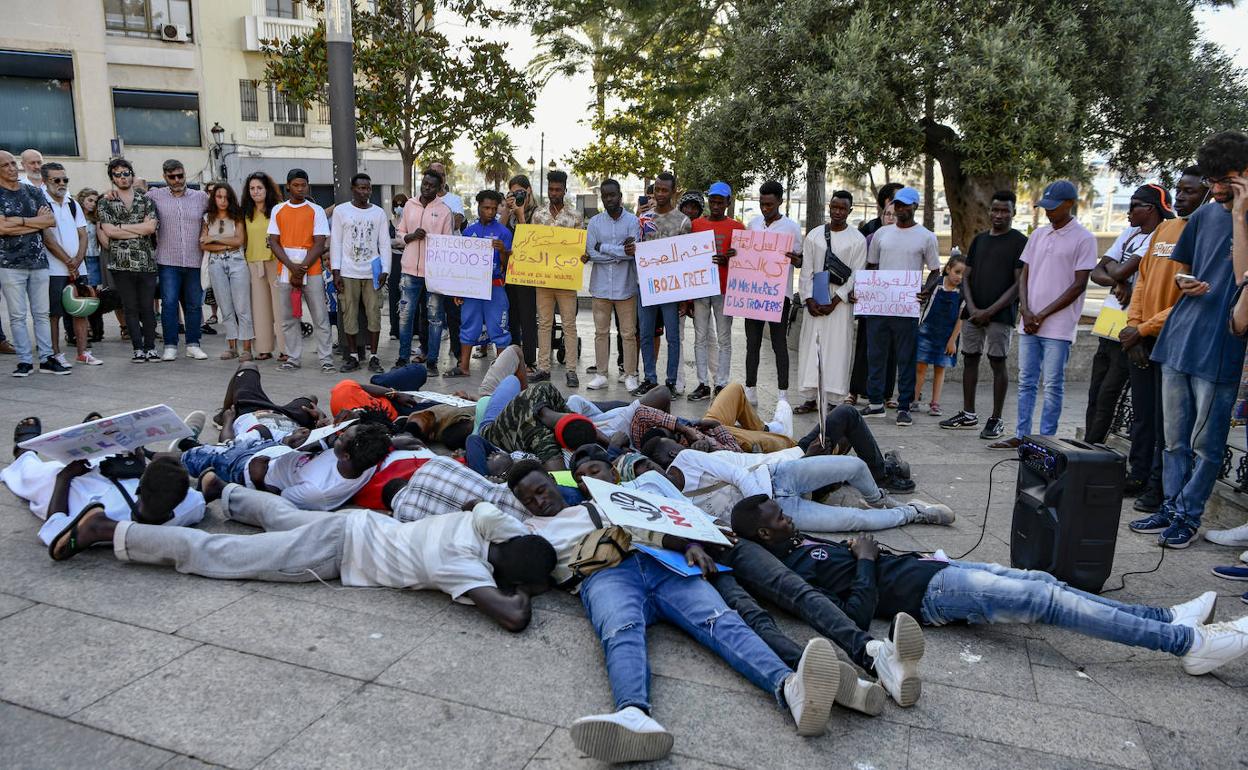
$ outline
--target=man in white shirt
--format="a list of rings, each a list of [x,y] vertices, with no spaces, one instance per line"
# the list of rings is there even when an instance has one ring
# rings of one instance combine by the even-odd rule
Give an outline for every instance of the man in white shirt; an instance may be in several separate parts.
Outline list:
[[[42,174],[43,156],[38,150],[31,148],[23,151],[20,155],[20,159],[22,174],[19,179],[20,183],[41,189],[44,185]]]
[[[869,405],[861,411],[864,416],[880,416],[886,413],[884,399],[887,364],[891,354],[895,353],[899,391],[899,404],[896,422],[900,427],[912,425],[910,409],[916,398],[916,354],[918,317],[869,316],[866,323],[869,369],[868,393]],[[917,190],[907,187],[897,190],[893,200],[895,224],[883,226],[875,232],[868,248],[867,269],[921,271],[925,267],[930,271],[918,296],[920,304],[939,279],[940,265],[936,235],[915,221],[914,215],[920,199]]]
[[[68,315],[61,299],[65,288],[77,279],[79,270],[85,258],[87,243],[86,232],[87,224],[84,213],[67,191],[69,179],[63,164],[52,162],[41,165],[41,172],[44,183],[44,195],[55,217],[56,226],[45,231],[44,242],[49,268],[49,316],[54,357],[62,366],[73,367],[60,350],[59,323],[63,316],[66,320],[66,327],[72,325],[77,352],[75,362],[91,366],[103,364],[88,351],[88,318]]]
[[[744,319],[746,338],[746,397],[751,405],[758,406],[756,385],[764,325],[766,323],[772,349],[776,361],[778,400],[787,402],[787,391],[789,383],[789,361],[787,335],[790,302],[787,289],[780,321],[766,322],[754,319]],[[784,197],[784,188],[779,182],[772,180],[763,183],[759,189],[759,205],[761,213],[746,224],[749,230],[788,233],[792,239],[790,247],[786,255],[795,268],[800,268],[803,262],[802,245],[804,232],[799,224],[780,212]]]
[[[372,476],[378,463],[382,461],[392,448],[391,438],[383,427],[375,423],[362,423],[349,426],[333,437],[332,451],[322,451],[324,442],[309,451],[291,449],[283,445],[262,449],[248,464],[248,478],[255,489],[275,492],[298,507],[310,510],[332,510],[346,503]],[[211,474],[201,482],[201,488],[207,490],[209,499],[213,499]]]
[[[255,579],[276,582],[307,582],[340,578],[343,585],[441,590],[458,602],[473,605],[508,631],[523,631],[531,618],[530,595],[546,589],[556,559],[550,544],[525,532],[515,520],[488,503],[479,503],[474,509],[404,524],[372,511],[359,510],[344,514],[318,510],[303,510],[289,501],[232,484],[222,491],[223,510],[229,519],[266,529],[262,535],[211,534],[198,530],[154,527],[132,522],[116,522],[102,515],[99,507],[89,507],[75,520],[74,535],[58,537],[49,549],[53,560],[64,560],[95,544],[111,544],[118,560],[175,567],[179,572],[220,579]]]
[[[369,336],[369,370],[378,373],[384,371],[377,354],[380,330],[380,296],[377,289],[387,281],[389,247],[388,222],[384,211],[370,201],[372,187],[369,175],[360,173],[354,176],[351,183],[352,199],[350,205],[335,205],[331,221],[330,256],[333,279],[339,298],[339,313],[342,323],[342,339],[346,354],[343,373],[360,369],[360,358],[356,348],[356,336],[359,331],[359,307],[363,304]],[[381,265],[379,278],[374,279],[374,261]]]

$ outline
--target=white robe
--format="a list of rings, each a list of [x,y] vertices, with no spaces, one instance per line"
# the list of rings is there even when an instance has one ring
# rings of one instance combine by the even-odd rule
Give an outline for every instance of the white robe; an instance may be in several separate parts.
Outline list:
[[[819,385],[819,367],[816,352],[816,338],[822,356],[823,388],[832,397],[845,396],[849,391],[854,350],[855,322],[852,305],[847,302],[854,283],[853,274],[842,286],[831,285],[830,289],[841,300],[834,311],[826,316],[814,317],[804,309],[800,337],[800,352],[798,384],[804,398],[814,398]],[[803,302],[812,297],[814,274],[823,270],[826,248],[825,225],[811,230],[802,245],[803,259],[799,280],[799,295]],[[866,239],[852,226],[831,234],[832,251],[855,272],[865,268],[867,252]]]

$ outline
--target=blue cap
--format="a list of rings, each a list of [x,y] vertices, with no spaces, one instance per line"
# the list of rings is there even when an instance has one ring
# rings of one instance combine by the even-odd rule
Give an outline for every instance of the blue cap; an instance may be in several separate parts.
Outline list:
[[[920,200],[920,195],[918,191],[910,187],[903,187],[894,194],[893,200],[904,205],[917,205]]]
[[[730,186],[726,183],[722,181],[717,181],[711,185],[707,192],[707,196],[716,195],[728,198],[732,198],[732,191]]]
[[[1062,179],[1051,183],[1044,189],[1041,199],[1037,205],[1047,210],[1051,210],[1056,208],[1066,201],[1073,201],[1078,199],[1078,192],[1076,187],[1071,181]]]

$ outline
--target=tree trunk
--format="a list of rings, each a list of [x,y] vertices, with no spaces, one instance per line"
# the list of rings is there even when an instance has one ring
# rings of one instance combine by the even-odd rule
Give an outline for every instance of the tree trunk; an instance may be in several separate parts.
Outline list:
[[[953,152],[937,153],[941,167],[946,199],[951,214],[952,245],[958,246],[965,255],[974,236],[991,228],[988,213],[993,194],[999,190],[1014,190],[1015,178],[1005,174],[987,175],[968,175],[962,171],[960,159]]]
[[[416,155],[413,149],[404,149],[400,146],[400,156],[404,171],[404,178],[403,182],[405,190],[404,190],[408,197],[412,197],[413,193],[413,184],[414,166],[416,159]]]
[[[827,165],[827,154],[821,151],[815,151],[807,153],[806,183],[806,197],[807,205],[805,219],[805,229],[808,231],[824,224],[825,197]],[[795,243],[794,248],[799,248]]]
[[[934,159],[931,154],[924,154],[924,180],[922,225],[930,230],[935,230],[934,205],[935,188],[934,183]]]

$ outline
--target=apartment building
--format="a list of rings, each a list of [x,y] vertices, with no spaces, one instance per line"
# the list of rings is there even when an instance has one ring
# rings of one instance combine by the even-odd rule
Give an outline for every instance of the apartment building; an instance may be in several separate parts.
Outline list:
[[[41,150],[46,158],[66,164],[72,186],[106,187],[105,164],[118,150],[134,163],[138,175],[158,181],[162,161],[173,156],[183,160],[194,183],[226,178],[238,188],[247,174],[260,169],[283,181],[287,170],[297,166],[308,171],[315,196],[324,203],[332,202],[332,167],[328,110],[324,104],[307,109],[289,102],[264,80],[263,41],[303,34],[316,24],[297,0],[6,0],[5,19],[0,35],[0,148],[17,153],[30,146]],[[368,144],[358,147],[359,168],[372,176],[379,201],[401,188],[405,178],[398,152]]]

